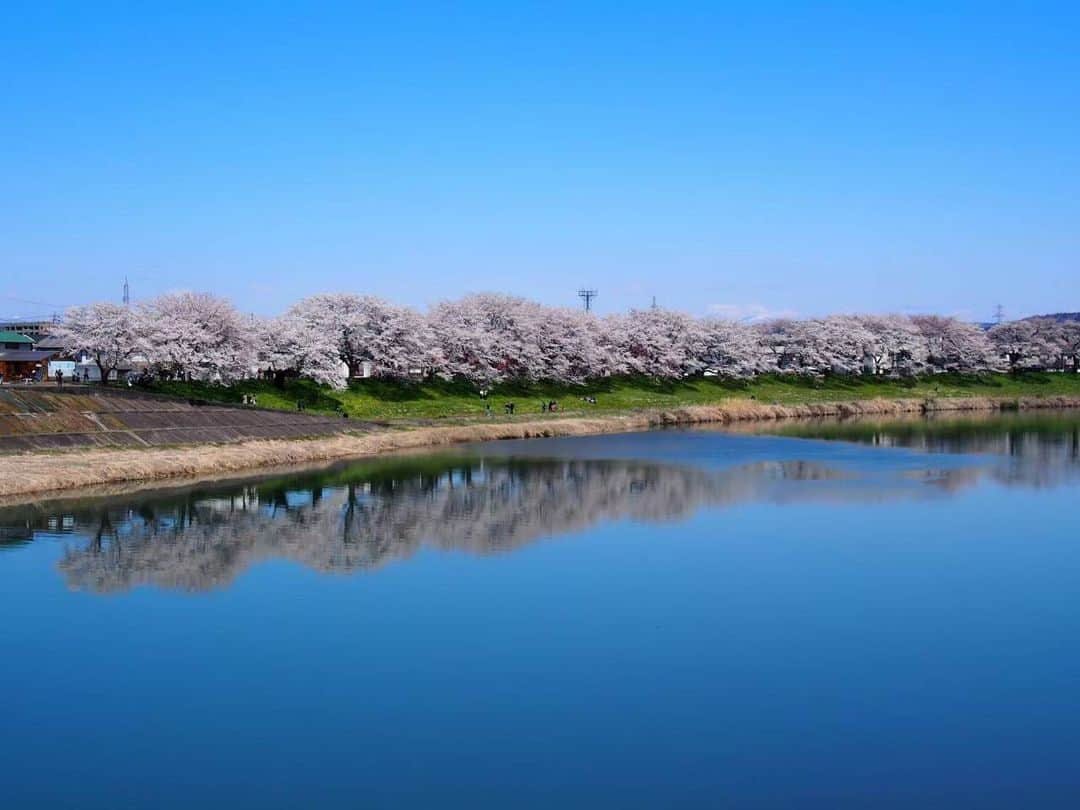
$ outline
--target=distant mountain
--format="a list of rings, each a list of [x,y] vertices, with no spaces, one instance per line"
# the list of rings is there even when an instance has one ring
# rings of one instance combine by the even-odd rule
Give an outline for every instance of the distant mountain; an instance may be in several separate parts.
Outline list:
[[[1065,312],[1061,313],[1055,313],[1042,315],[1032,316],[1024,320],[1041,319],[1051,319],[1058,322],[1069,321],[1080,321],[1080,312]]]
[[[1020,319],[1021,320],[1051,319],[1057,322],[1074,321],[1080,321],[1080,312],[1064,312],[1056,313],[1035,315]],[[977,322],[974,324],[984,330],[988,330],[997,324],[994,320],[987,322]]]

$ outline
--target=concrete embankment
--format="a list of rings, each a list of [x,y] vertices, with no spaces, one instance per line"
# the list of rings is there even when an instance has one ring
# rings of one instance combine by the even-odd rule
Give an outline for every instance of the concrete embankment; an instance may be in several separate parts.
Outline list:
[[[135,390],[72,386],[60,389],[49,387],[24,388],[11,386],[0,388],[0,454],[13,452],[68,449],[84,451],[96,448],[139,448],[222,443],[261,439],[286,439],[339,434],[346,428],[353,432],[371,429],[371,425],[346,421],[334,416],[239,407],[159,396]]]
[[[270,439],[232,443],[134,449],[83,449],[68,452],[34,453],[0,456],[0,494],[6,501],[45,492],[127,482],[146,484],[177,478],[219,478],[250,474],[264,468],[310,464],[475,441],[585,435],[633,431],[662,426],[829,417],[884,416],[924,413],[1080,407],[1080,398],[1057,397],[1012,399],[968,398],[929,400],[904,399],[812,403],[797,405],[776,405],[747,400],[734,400],[714,405],[619,414],[402,428],[366,429],[367,433],[341,433],[306,439]]]

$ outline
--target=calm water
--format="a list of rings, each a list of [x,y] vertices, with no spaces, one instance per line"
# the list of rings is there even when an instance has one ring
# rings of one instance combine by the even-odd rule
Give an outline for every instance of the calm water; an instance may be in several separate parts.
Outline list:
[[[1080,798],[1080,415],[1050,415],[965,421],[791,425],[781,437],[694,430],[496,444],[303,474],[92,500],[71,499],[0,509],[0,807],[431,806],[1076,807]]]

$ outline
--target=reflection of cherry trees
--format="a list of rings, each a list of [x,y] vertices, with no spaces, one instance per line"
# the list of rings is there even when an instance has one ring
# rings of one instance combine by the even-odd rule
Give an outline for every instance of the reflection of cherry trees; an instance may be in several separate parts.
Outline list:
[[[250,566],[269,559],[288,559],[324,573],[375,569],[391,561],[405,559],[424,547],[477,554],[506,552],[540,539],[583,530],[599,523],[618,520],[663,521],[687,518],[703,507],[721,507],[751,502],[873,502],[915,497],[935,497],[969,486],[988,474],[1004,483],[1053,484],[1065,463],[1080,471],[1080,440],[1075,433],[1066,441],[1043,442],[1022,438],[1002,439],[1032,463],[975,465],[941,470],[930,464],[919,473],[861,475],[853,487],[854,474],[807,461],[773,461],[720,470],[644,462],[567,460],[462,460],[439,467],[379,477],[368,475],[327,486],[318,478],[201,490],[170,497],[134,496],[84,508],[34,513],[0,511],[0,524],[30,523],[46,531],[67,523],[82,540],[68,549],[59,565],[71,587],[107,593],[144,585],[199,592],[225,585]]]
[[[430,475],[350,483],[336,488],[276,489],[245,488],[221,497],[199,497],[133,511],[110,509],[84,517],[86,534],[103,538],[69,551],[60,565],[73,586],[98,591],[113,591],[147,583],[184,590],[202,590],[228,582],[238,573],[259,560],[283,557],[325,572],[376,568],[389,561],[408,557],[424,546],[483,554],[513,549],[541,537],[581,529],[600,521],[627,517],[650,520],[682,516],[719,496],[712,476],[700,469],[613,462],[548,462],[544,463],[463,465]]]

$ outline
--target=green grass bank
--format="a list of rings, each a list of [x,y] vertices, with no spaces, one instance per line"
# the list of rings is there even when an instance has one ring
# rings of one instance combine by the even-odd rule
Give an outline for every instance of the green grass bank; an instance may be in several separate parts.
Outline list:
[[[1021,374],[937,375],[907,380],[837,376],[818,379],[784,376],[766,376],[749,381],[696,378],[674,381],[660,381],[636,377],[603,378],[580,386],[543,383],[510,383],[492,387],[488,400],[496,416],[502,416],[504,403],[515,402],[517,416],[540,416],[542,402],[557,400],[561,414],[598,414],[716,404],[742,399],[769,404],[788,405],[880,399],[935,399],[965,397],[1080,397],[1080,374],[1029,373]],[[485,403],[472,383],[438,381],[418,383],[369,379],[352,381],[347,389],[338,391],[303,380],[290,380],[280,389],[270,381],[250,380],[229,386],[172,382],[152,384],[152,391],[214,402],[240,403],[245,395],[257,395],[259,407],[295,410],[299,400],[312,412],[344,411],[352,418],[377,420],[444,419],[469,419],[485,416]],[[596,405],[585,402],[584,397],[595,397]]]

